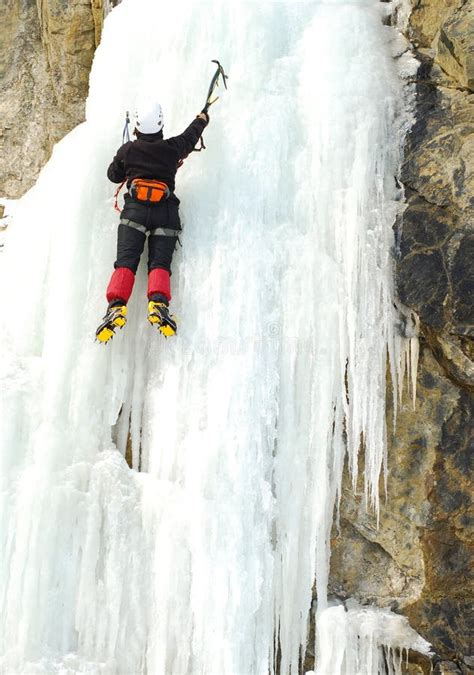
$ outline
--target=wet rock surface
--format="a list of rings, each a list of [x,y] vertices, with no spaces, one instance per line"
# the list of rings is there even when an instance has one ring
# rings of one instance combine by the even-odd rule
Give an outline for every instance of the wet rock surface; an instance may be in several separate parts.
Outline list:
[[[474,415],[474,227],[474,137],[473,92],[474,16],[472,5],[464,1],[439,3],[434,1],[414,5],[411,21],[411,36],[418,44],[421,64],[417,88],[417,119],[408,140],[402,178],[407,190],[407,209],[404,215],[397,275],[398,291],[402,301],[419,314],[426,346],[437,361],[441,375],[457,389],[457,402],[449,417],[440,422],[441,435],[436,447],[436,458],[430,472],[431,485],[426,496],[429,506],[429,515],[420,534],[425,576],[421,597],[405,610],[412,623],[434,646],[438,653],[448,660],[435,672],[472,672],[472,570],[473,559],[472,536],[472,471]],[[424,412],[422,403],[419,413],[421,425]]]
[[[83,119],[90,69],[95,48],[99,39],[102,16],[102,0],[44,0],[40,3],[17,0],[2,0],[0,11],[0,34],[3,47],[0,56],[0,148],[3,160],[0,164],[0,196],[18,198],[34,183],[41,168],[50,156],[54,144]]]
[[[474,337],[474,275],[472,261],[474,246],[473,220],[474,210],[474,96],[446,89],[440,90],[433,85],[421,83],[418,87],[419,117],[408,139],[406,158],[402,172],[402,179],[406,187],[407,207],[403,219],[397,275],[399,296],[402,302],[416,311],[424,323],[437,329],[445,329],[455,334]]]
[[[330,583],[329,592],[342,600],[352,596],[361,602],[390,608],[407,616],[412,626],[432,644],[435,654],[432,666],[442,657],[460,663],[464,669],[455,672],[472,672],[468,664],[472,662],[472,561],[473,557],[472,464],[474,453],[472,426],[474,403],[472,395],[448,378],[434,357],[430,346],[423,340],[420,362],[416,408],[407,400],[399,410],[396,428],[390,439],[388,467],[387,496],[381,502],[379,527],[376,517],[366,511],[362,483],[354,495],[347,474],[343,491],[339,529],[333,528]]]
[[[340,598],[353,597],[361,602],[391,608],[406,615],[413,627],[432,643],[436,654],[452,658],[469,657],[471,653],[469,608],[472,585],[471,578],[473,525],[471,508],[472,421],[474,409],[472,396],[450,380],[434,357],[428,344],[424,343],[421,353],[416,408],[407,400],[398,412],[397,425],[390,439],[386,500],[382,498],[379,527],[375,515],[366,511],[362,483],[354,495],[347,475],[342,498],[340,531],[333,529],[330,583],[330,592]]]
[[[472,651],[471,639],[474,616],[472,612],[472,596],[473,588],[472,569],[474,520],[472,506],[472,467],[474,455],[474,443],[472,431],[472,421],[474,417],[474,401],[471,394],[460,388],[457,402],[451,414],[443,425],[427,492],[430,508],[426,526],[420,534],[425,566],[425,582],[420,599],[406,610],[408,617],[425,634],[429,633],[432,642],[439,654],[464,660],[470,658]]]
[[[402,303],[419,314],[421,329],[421,354],[415,411],[407,400],[400,410],[396,430],[389,441],[388,497],[381,507],[379,530],[375,518],[365,513],[362,488],[353,496],[348,479],[344,489],[340,532],[334,531],[330,581],[332,593],[342,598],[351,595],[364,602],[391,607],[407,616],[412,626],[432,644],[435,654],[429,667],[412,654],[407,672],[474,673],[472,633],[473,553],[472,471],[474,415],[474,217],[474,152],[473,77],[474,29],[472,4],[462,0],[429,0],[413,3],[407,35],[417,49],[420,66],[417,77],[416,122],[409,135],[401,177],[406,191],[407,207],[398,231],[397,290]]]
[[[417,312],[423,324],[430,328],[424,335],[434,344],[433,328],[447,344],[451,338],[453,343],[464,355],[459,370],[466,370],[468,360],[472,360],[472,339],[474,335],[474,267],[472,263],[474,250],[474,100],[473,92],[474,16],[472,5],[464,0],[414,2],[408,35],[418,48],[417,54],[421,63],[417,78],[416,121],[408,137],[401,177],[406,188],[407,206],[403,219],[397,274],[398,294],[403,303]],[[456,341],[456,336],[467,340]]]

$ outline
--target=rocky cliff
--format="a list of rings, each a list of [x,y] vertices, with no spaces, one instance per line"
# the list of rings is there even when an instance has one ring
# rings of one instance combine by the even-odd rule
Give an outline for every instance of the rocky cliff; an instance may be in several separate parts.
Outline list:
[[[472,643],[472,564],[473,558],[472,473],[474,414],[474,313],[473,309],[474,289],[474,128],[473,105],[474,69],[474,8],[467,0],[413,0],[407,33],[421,64],[417,75],[416,121],[407,140],[401,178],[406,190],[407,208],[397,228],[399,247],[396,263],[398,296],[405,306],[415,311],[420,320],[420,356],[416,409],[406,400],[400,411],[390,443],[388,489],[378,528],[374,518],[365,512],[362,494],[354,495],[348,486],[343,497],[340,532],[334,531],[331,582],[332,592],[338,597],[354,596],[362,601],[390,606],[408,616],[413,627],[432,643],[436,654],[432,663],[418,661],[410,666],[410,672],[428,672],[435,663],[435,673],[474,673],[474,651]]]
[[[48,159],[55,143],[83,119],[89,73],[95,49],[100,38],[103,12],[103,0],[3,0],[0,9],[0,32],[3,48],[0,53],[0,147],[3,160],[0,164],[0,195],[13,198],[20,196],[34,183],[40,169]]]
[[[421,595],[405,609],[412,623],[425,634],[440,654],[453,660],[462,672],[474,672],[474,652],[472,641],[472,562],[473,558],[472,477],[474,406],[474,104],[474,6],[466,0],[414,2],[409,34],[417,49],[421,63],[418,78],[417,120],[409,139],[401,178],[407,189],[408,206],[404,218],[398,274],[399,295],[403,302],[416,310],[421,320],[423,352],[420,374],[421,388],[416,420],[403,423],[400,429],[427,441],[421,460],[431,462],[421,474],[425,492],[426,514],[419,510],[423,520],[418,531],[424,570],[424,583]],[[430,427],[439,436],[429,441],[426,432]],[[396,443],[404,440],[399,434]]]
[[[406,189],[407,207],[401,222],[397,224],[397,287],[401,302],[420,317],[421,343],[416,409],[412,407],[408,395],[400,410],[390,441],[387,499],[382,504],[380,526],[364,507],[362,491],[354,495],[348,483],[343,494],[340,530],[334,529],[330,589],[339,599],[350,596],[407,614],[413,627],[432,643],[436,654],[431,664],[413,654],[409,672],[440,672],[474,673],[474,651],[469,641],[469,614],[472,519],[469,477],[474,422],[473,271],[474,234],[472,229],[474,146],[472,104],[474,67],[473,10],[468,0],[412,0],[412,11],[406,31],[421,63],[417,78],[416,122],[408,139],[401,179]],[[0,195],[17,197],[30,187],[56,141],[83,118],[88,75],[100,31],[104,8],[101,0],[3,0],[0,30],[6,47],[0,55],[0,137],[4,161],[0,165]]]

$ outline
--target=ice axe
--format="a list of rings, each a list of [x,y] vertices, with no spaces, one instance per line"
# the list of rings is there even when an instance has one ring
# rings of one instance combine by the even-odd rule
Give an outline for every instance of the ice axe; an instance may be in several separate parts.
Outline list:
[[[215,96],[213,99],[214,91],[219,84],[219,79],[221,76],[225,89],[227,89],[227,85],[226,81],[228,77],[225,73],[223,67],[218,60],[212,60],[212,63],[217,63],[217,68],[215,73],[211,81],[208,92],[205,105],[201,112],[207,114],[210,106],[218,100],[219,96]],[[193,151],[198,152],[206,148],[203,139],[202,134],[200,138],[200,148],[195,147]]]
[[[215,88],[219,85],[219,79],[221,76],[225,89],[227,89],[227,82],[228,77],[225,73],[223,67],[218,60],[213,60],[210,62],[217,64],[217,68],[215,73],[211,81],[208,92],[205,105],[202,112],[207,114],[209,107],[218,100],[219,96],[213,97]]]

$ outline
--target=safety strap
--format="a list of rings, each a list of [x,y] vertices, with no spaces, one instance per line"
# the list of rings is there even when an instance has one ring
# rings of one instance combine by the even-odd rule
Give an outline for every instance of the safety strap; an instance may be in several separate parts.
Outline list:
[[[146,233],[147,229],[146,227],[134,221],[127,219],[122,219],[124,218],[120,219],[120,224],[126,225],[143,233]]]
[[[199,152],[207,148],[204,143],[204,142],[202,134],[199,139],[200,145],[200,147],[197,147],[193,148],[194,153],[195,152]]]
[[[114,195],[114,207],[116,211],[121,212],[121,210],[119,206],[118,205],[118,197],[121,190],[126,182],[126,178],[118,187],[115,192]]]
[[[156,228],[150,231],[150,236],[170,236],[177,237],[180,231],[180,230],[172,228]]]
[[[178,237],[181,230],[173,228],[156,228],[150,231],[150,236],[167,236]],[[123,217],[120,221],[120,225],[121,224],[131,227],[143,233],[146,233],[147,229],[146,227],[136,222],[129,219],[123,219]]]

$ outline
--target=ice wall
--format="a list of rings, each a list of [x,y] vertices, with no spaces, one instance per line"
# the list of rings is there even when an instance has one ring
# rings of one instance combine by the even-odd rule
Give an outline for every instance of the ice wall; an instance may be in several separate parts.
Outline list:
[[[17,204],[2,256],[2,329],[0,458],[1,476],[0,667],[18,673],[272,673],[279,639],[282,672],[297,673],[315,578],[320,612],[324,611],[333,507],[338,494],[345,449],[355,477],[360,443],[364,440],[366,499],[377,509],[377,485],[385,454],[385,376],[388,345],[395,385],[401,344],[394,334],[391,266],[392,226],[401,196],[394,181],[406,120],[401,84],[391,50],[397,34],[383,25],[376,0],[317,2],[180,2],[168,5],[150,0],[126,0],[109,14],[93,66],[86,121],[59,143],[34,188]],[[220,59],[230,74],[229,91],[212,110],[204,153],[191,156],[180,171],[177,191],[182,200],[183,248],[174,256],[173,308],[179,319],[179,337],[165,342],[146,322],[145,263],[139,272],[126,328],[105,349],[94,343],[94,330],[104,310],[103,294],[114,258],[116,219],[105,171],[120,142],[124,114],[145,91],[154,91],[165,109],[165,135],[181,132],[203,105],[214,57]],[[136,472],[129,469],[123,458],[130,425]]]

